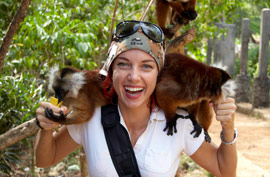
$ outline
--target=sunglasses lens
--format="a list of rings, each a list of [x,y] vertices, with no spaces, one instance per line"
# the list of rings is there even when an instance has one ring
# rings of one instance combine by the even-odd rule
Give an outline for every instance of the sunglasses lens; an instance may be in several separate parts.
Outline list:
[[[162,31],[156,26],[150,23],[143,23],[142,28],[144,32],[149,38],[157,42],[162,42],[163,38]]]
[[[137,29],[135,29],[137,22],[124,22],[122,23],[121,23],[117,26],[116,31],[116,36],[120,38],[125,37],[132,34],[132,33],[136,32]]]
[[[135,21],[125,21],[117,25],[115,32],[115,35],[120,38],[122,38],[130,35],[134,33],[138,30],[138,27],[141,27],[144,33],[151,39],[158,43],[162,42],[164,38],[162,30],[157,26],[151,23]]]

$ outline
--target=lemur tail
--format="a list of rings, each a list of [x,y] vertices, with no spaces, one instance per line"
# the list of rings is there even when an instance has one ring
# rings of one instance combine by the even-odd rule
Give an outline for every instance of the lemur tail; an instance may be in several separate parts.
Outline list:
[[[223,99],[227,99],[229,97],[234,97],[235,95],[235,90],[237,87],[237,85],[235,81],[231,79],[232,80],[229,80],[222,85],[222,93]]]

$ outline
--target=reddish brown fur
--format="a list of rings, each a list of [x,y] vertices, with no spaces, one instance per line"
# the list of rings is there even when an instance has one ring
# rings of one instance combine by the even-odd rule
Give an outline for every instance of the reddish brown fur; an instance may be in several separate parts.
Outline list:
[[[107,104],[107,101],[103,95],[102,85],[102,80],[99,75],[97,70],[93,71],[83,71],[85,74],[86,80],[86,84],[81,88],[77,97],[78,98],[66,97],[65,97],[62,104],[68,107],[68,111],[66,112],[69,112],[74,111],[64,120],[55,120],[62,124],[79,124],[88,121],[93,115],[94,111],[97,106],[101,106]],[[80,72],[82,71],[75,68],[73,68],[76,72]]]
[[[156,96],[158,105],[163,109],[167,120],[172,120],[178,107],[183,107],[187,108],[189,113],[195,117],[197,116],[198,120],[203,127],[207,129],[211,123],[211,120],[213,112],[209,106],[209,101],[218,101],[221,97],[221,87],[230,77],[228,73],[220,69],[213,67],[207,65],[193,59],[185,55],[177,53],[173,53],[165,55],[165,64],[164,68],[160,74],[157,85],[156,90]]]
[[[173,40],[169,42],[166,48],[166,52],[167,54],[170,53],[184,53],[184,46],[192,41],[195,37],[196,30],[193,28],[185,32],[180,36],[177,37]]]
[[[196,18],[197,14],[195,10],[196,2],[196,0],[189,0],[189,1],[185,3],[180,0],[173,1],[161,0],[156,0],[156,15],[157,23],[162,29],[164,33],[167,38],[172,38],[175,34],[181,27],[182,26],[188,24],[190,20],[194,20]],[[171,15],[171,20],[173,25],[174,26],[170,28],[166,28],[166,22],[170,15]],[[189,14],[193,14],[194,15],[189,15]]]

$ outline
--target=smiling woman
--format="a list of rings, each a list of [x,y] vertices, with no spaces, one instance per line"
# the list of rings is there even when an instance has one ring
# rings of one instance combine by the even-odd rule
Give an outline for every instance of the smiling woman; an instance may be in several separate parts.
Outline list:
[[[158,68],[156,63],[153,57],[143,51],[136,49],[132,49],[134,50],[129,50],[122,53],[116,58],[112,65],[113,75],[112,82],[113,80],[113,86],[115,90],[118,97],[118,102],[120,109],[124,107],[132,109],[138,109],[142,110],[145,106],[146,109],[149,103],[149,99],[155,89],[158,72]]]
[[[52,133],[52,129],[59,125],[51,121],[45,116],[44,111],[45,107],[51,108],[54,113],[59,113],[61,109],[66,114],[66,107],[59,108],[54,106],[49,103],[41,103],[37,111],[37,118],[43,127],[38,134],[36,148],[36,156],[37,166],[44,167],[50,166],[59,162],[64,157],[81,145],[84,147],[87,156],[88,168],[91,177],[99,176],[110,177],[124,176],[171,177],[175,176],[177,170],[179,165],[181,152],[183,151],[193,159],[197,163],[216,176],[235,176],[236,168],[236,150],[235,143],[228,143],[229,142],[234,142],[234,121],[235,105],[233,99],[228,99],[215,105],[216,117],[221,123],[223,130],[223,141],[227,143],[223,143],[218,147],[211,143],[204,142],[204,131],[196,139],[190,133],[193,129],[193,125],[190,119],[177,119],[177,130],[179,131],[172,136],[168,136],[163,130],[166,125],[166,121],[164,113],[157,105],[153,104],[157,78],[164,65],[164,46],[163,42],[164,36],[162,30],[157,26],[151,23],[138,21],[124,21],[117,25],[113,36],[107,59],[100,73],[106,76],[103,85],[105,94],[112,100],[113,109],[109,111],[108,122],[104,122],[104,107],[97,107],[92,118],[87,122],[77,125],[73,125],[63,126],[58,133]],[[127,162],[120,158],[132,151],[134,155],[133,164],[137,164],[136,174],[132,173],[124,173]],[[112,152],[112,147],[116,150],[115,154],[119,156],[119,152],[123,152],[123,146],[119,146],[116,142],[124,142],[127,137],[130,148],[126,154],[121,153],[118,159],[122,160],[120,164],[123,169],[119,170],[115,162],[115,156]],[[114,141],[108,141],[108,134],[105,126],[115,126],[115,123],[123,129],[127,136],[121,134],[114,134]],[[180,116],[184,117],[190,115],[183,109],[176,110],[176,116]]]

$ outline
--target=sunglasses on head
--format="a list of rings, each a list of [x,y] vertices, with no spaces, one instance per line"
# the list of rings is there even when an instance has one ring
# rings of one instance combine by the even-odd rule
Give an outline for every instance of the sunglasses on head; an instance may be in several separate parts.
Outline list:
[[[133,21],[124,21],[119,23],[116,27],[114,31],[114,35],[119,38],[123,38],[133,34],[133,33],[137,32],[137,31],[140,26],[142,30],[145,35],[152,40],[158,43],[162,43],[164,39],[164,35],[162,29],[156,25],[152,23],[132,20]]]

